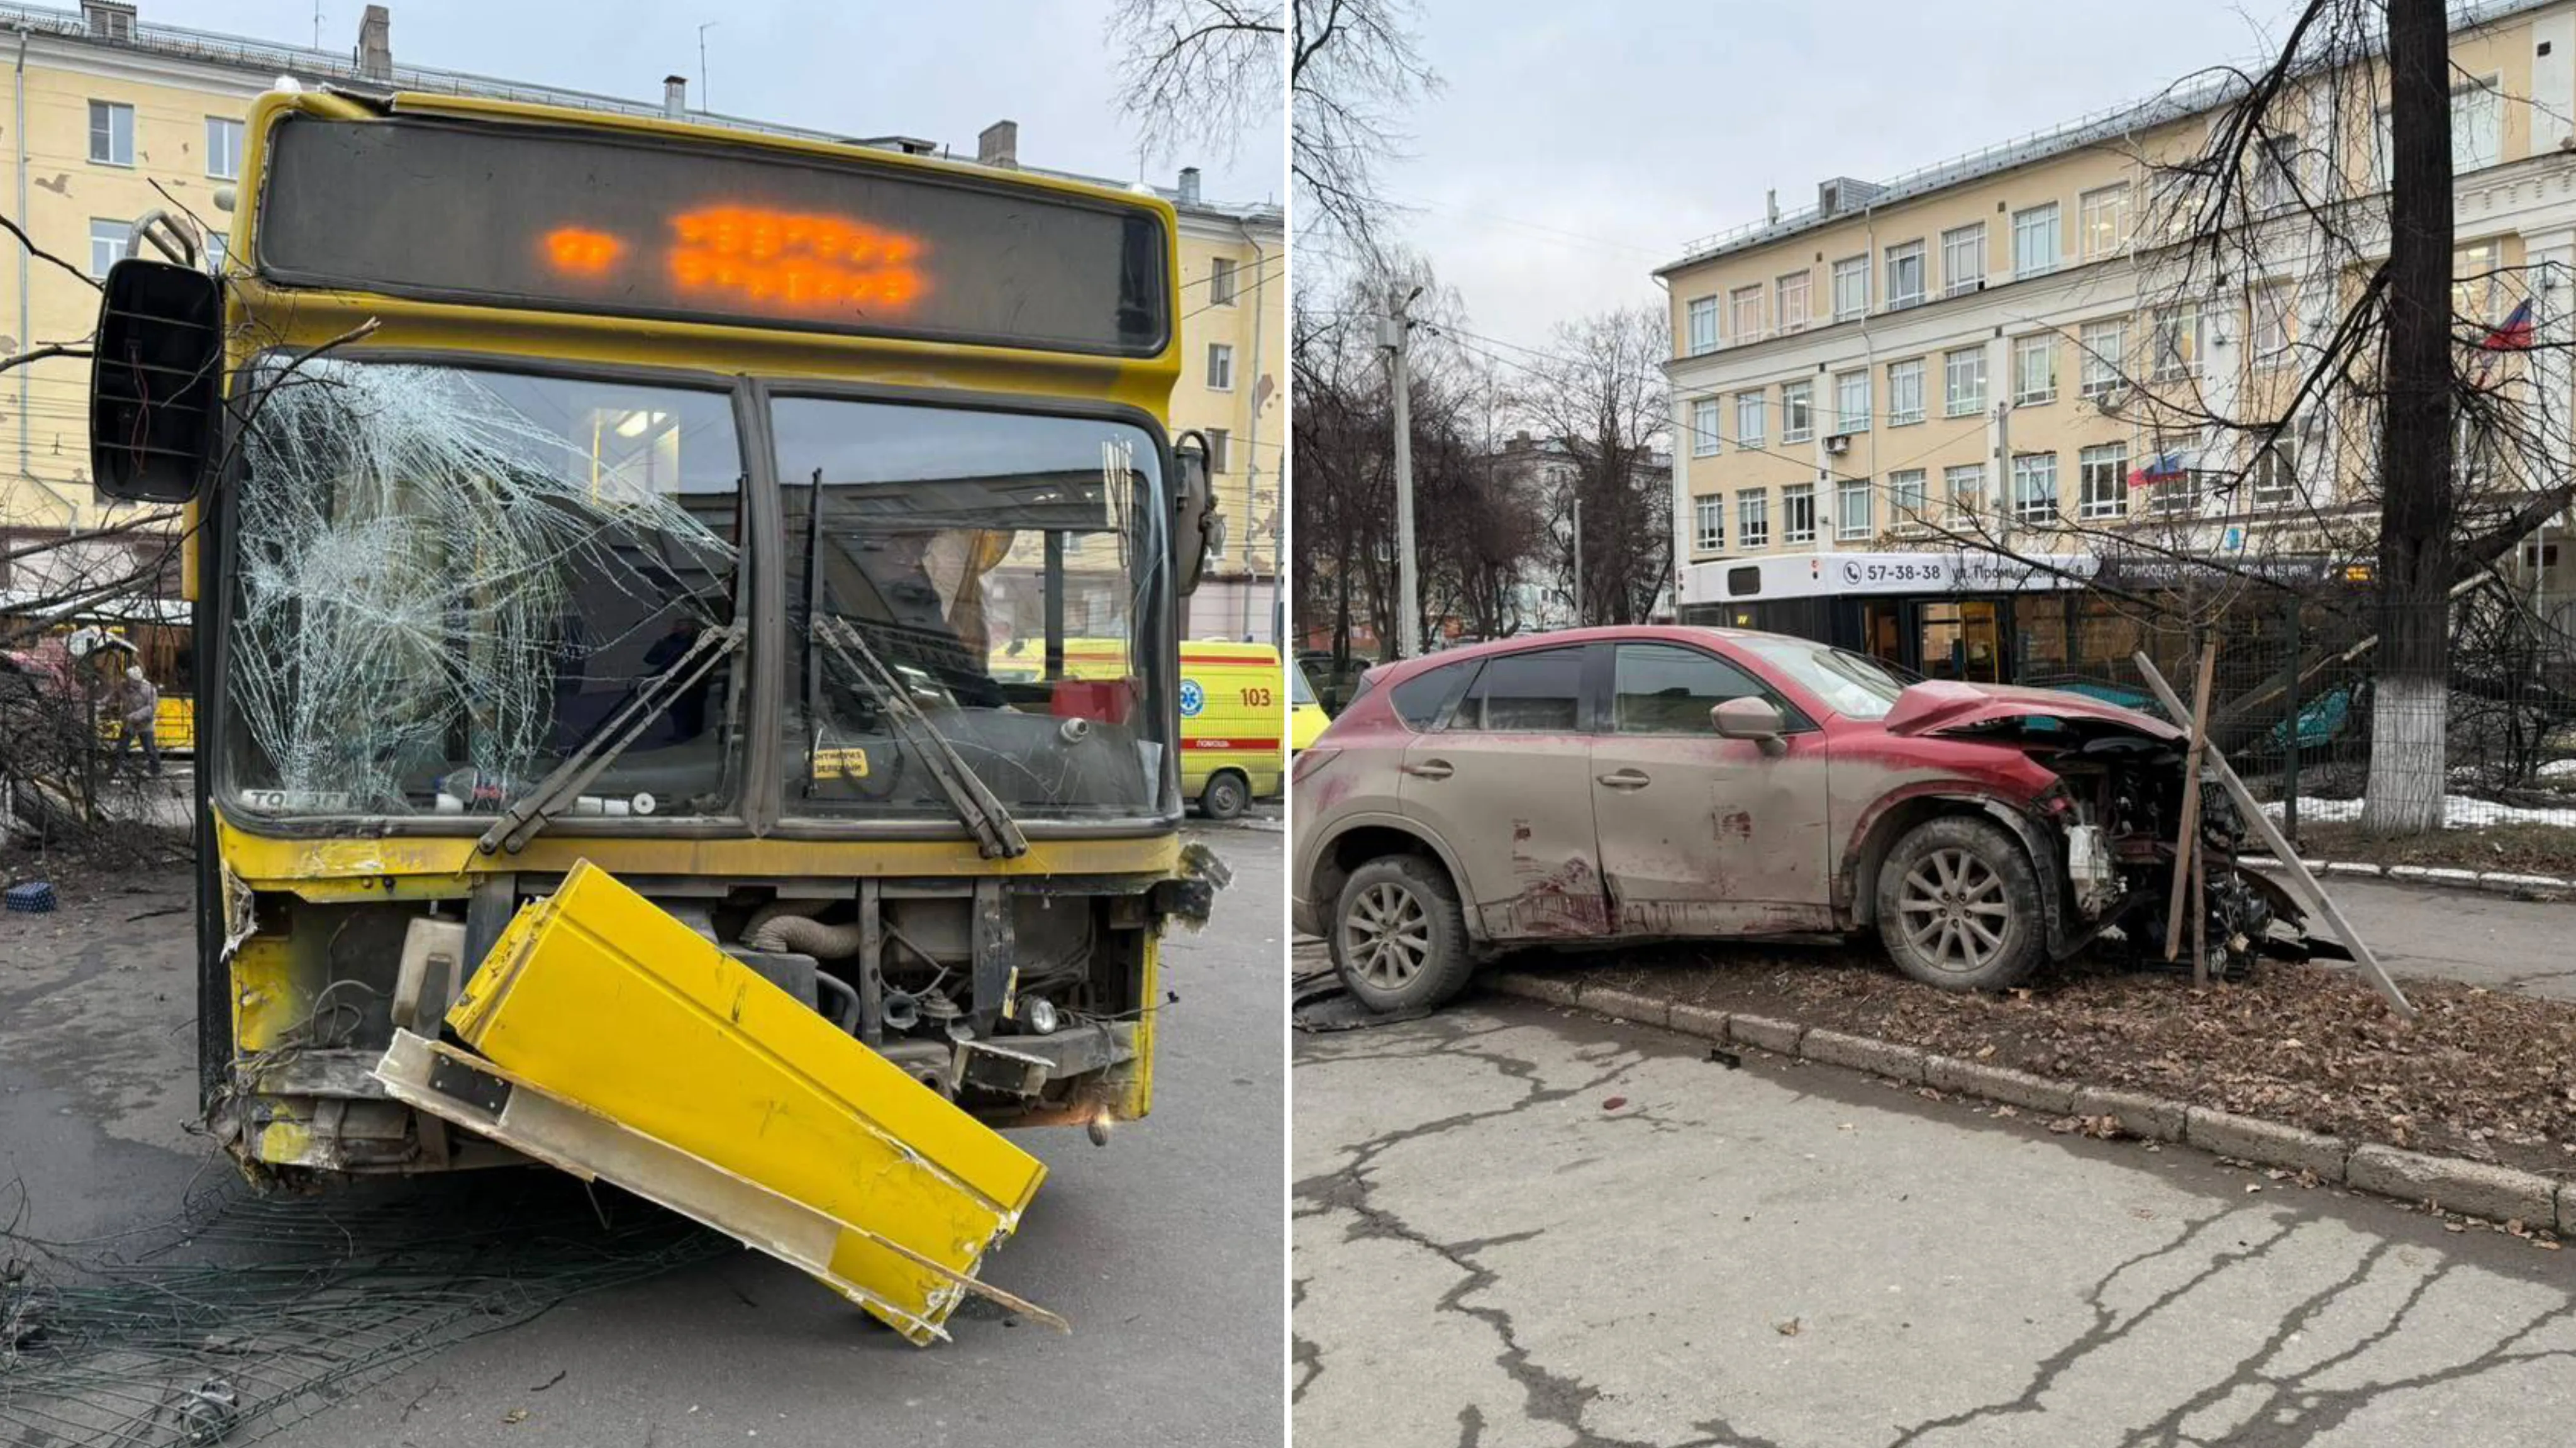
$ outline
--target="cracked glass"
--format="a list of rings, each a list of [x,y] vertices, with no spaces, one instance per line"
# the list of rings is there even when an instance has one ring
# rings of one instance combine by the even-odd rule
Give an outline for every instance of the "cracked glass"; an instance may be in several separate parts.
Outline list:
[[[242,397],[248,422],[230,527],[235,580],[224,654],[223,781],[233,804],[262,815],[492,815],[524,795],[567,757],[609,732],[635,694],[674,666],[702,632],[733,620],[742,498],[740,446],[727,394],[424,365],[321,358],[253,371]],[[615,816],[712,813],[729,798],[738,769],[739,654],[669,701],[570,813]]]

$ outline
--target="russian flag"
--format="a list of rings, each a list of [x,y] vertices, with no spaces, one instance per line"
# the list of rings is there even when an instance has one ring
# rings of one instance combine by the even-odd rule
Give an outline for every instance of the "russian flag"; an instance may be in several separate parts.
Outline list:
[[[2186,470],[2178,454],[2160,453],[2148,458],[2127,474],[2127,485],[2133,489],[2181,480],[2185,476]]]
[[[2531,299],[2525,297],[2511,312],[2503,323],[2491,330],[2480,344],[2482,349],[2490,351],[2513,351],[2530,350],[2534,341],[2533,307]]]

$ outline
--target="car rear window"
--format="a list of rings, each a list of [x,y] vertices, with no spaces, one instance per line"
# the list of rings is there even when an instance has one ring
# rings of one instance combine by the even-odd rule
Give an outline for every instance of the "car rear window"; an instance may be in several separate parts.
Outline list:
[[[1390,694],[1390,701],[1396,712],[1407,726],[1418,731],[1431,729],[1473,673],[1472,662],[1463,661],[1428,670],[1396,686]]]
[[[1450,721],[1451,729],[1497,732],[1572,732],[1578,728],[1583,648],[1571,647],[1503,655],[1487,660]]]

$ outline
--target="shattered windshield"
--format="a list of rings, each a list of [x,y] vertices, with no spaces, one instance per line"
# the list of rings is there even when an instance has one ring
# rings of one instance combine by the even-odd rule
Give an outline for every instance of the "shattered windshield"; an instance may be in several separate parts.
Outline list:
[[[936,776],[890,717],[873,680],[860,676],[814,627],[818,619],[841,619],[855,629],[963,762],[1010,811],[1024,815],[1115,817],[1155,813],[1161,803],[1164,744],[1151,668],[1164,547],[1158,449],[1146,431],[1125,422],[829,399],[787,398],[772,408],[784,526],[789,665],[787,780],[790,811],[834,816],[947,814],[952,807]]]
[[[1740,645],[1812,692],[1836,713],[1855,720],[1876,720],[1886,717],[1905,684],[1876,661],[1861,655],[1804,640],[1781,636],[1762,636],[1740,639]]]
[[[226,785],[237,804],[265,815],[494,815],[606,726],[623,702],[681,659],[702,631],[733,619],[743,471],[730,398],[720,393],[431,366],[321,358],[251,376],[255,412],[231,516],[235,587],[224,660]],[[681,693],[568,813],[613,816],[710,813],[728,797],[735,771],[738,656]]]

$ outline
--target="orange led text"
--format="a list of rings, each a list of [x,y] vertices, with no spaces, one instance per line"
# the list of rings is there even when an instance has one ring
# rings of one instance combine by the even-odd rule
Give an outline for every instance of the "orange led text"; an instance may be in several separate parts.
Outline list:
[[[550,231],[544,239],[547,256],[558,271],[587,276],[604,275],[624,250],[624,243],[615,236],[579,227],[567,226]]]
[[[916,300],[927,286],[916,264],[923,249],[917,238],[837,217],[725,205],[673,217],[675,241],[668,264],[675,284],[684,292],[722,292],[783,309],[814,312],[849,310],[899,312]]]

